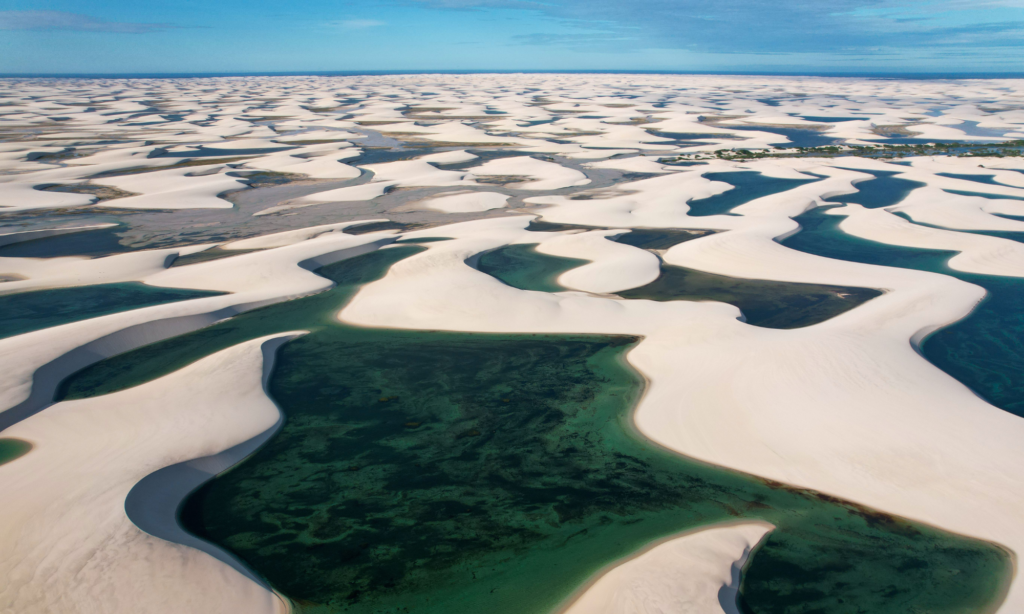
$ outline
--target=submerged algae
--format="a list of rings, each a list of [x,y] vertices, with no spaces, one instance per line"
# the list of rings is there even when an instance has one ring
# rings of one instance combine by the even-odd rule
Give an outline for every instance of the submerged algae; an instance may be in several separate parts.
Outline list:
[[[904,613],[915,609],[938,613],[971,612],[995,599],[1010,569],[1005,553],[991,545],[954,536],[815,493],[788,488],[683,458],[643,440],[632,427],[631,414],[643,381],[622,359],[636,338],[599,335],[497,335],[358,328],[340,324],[332,316],[362,284],[380,277],[390,264],[422,248],[408,247],[386,249],[319,269],[339,285],[331,291],[247,313],[217,325],[97,363],[65,383],[68,397],[89,396],[141,383],[231,344],[282,330],[308,329],[311,333],[283,347],[268,387],[287,418],[279,434],[248,460],[203,486],[185,505],[182,518],[188,528],[236,553],[292,600],[299,612],[459,612],[536,613],[551,611],[597,570],[654,540],[695,526],[740,518],[767,520],[778,527],[750,564],[742,591],[748,614],[792,612],[792,596],[799,594],[801,611]]]

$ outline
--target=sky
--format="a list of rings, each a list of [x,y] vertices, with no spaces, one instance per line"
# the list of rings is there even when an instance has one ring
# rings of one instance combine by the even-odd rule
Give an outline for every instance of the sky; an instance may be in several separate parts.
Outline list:
[[[720,72],[849,73],[979,73],[1024,72],[1024,0],[302,0],[0,0],[0,74],[258,73],[351,71],[514,70],[627,70]]]

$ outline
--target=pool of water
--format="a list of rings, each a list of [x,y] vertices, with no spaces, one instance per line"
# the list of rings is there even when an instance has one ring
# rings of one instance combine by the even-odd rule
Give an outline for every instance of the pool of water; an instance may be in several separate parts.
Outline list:
[[[155,305],[203,297],[216,296],[222,293],[184,289],[157,287],[135,282],[126,282],[31,291],[0,296],[0,339],[33,331],[106,315]]]
[[[939,176],[952,178],[990,185],[1009,187],[1016,187],[1001,183],[995,180],[995,175],[982,175],[966,174],[944,173],[938,173]]]
[[[318,270],[338,285],[328,292],[248,312],[220,324],[102,361],[69,378],[61,389],[66,398],[88,397],[137,385],[244,340],[298,328],[312,332],[282,347],[268,388],[287,418],[280,432],[253,456],[200,489],[186,502],[180,518],[191,531],[232,551],[286,595],[301,613],[378,612],[538,614],[550,612],[597,570],[656,539],[708,523],[740,519],[764,519],[778,527],[750,562],[741,590],[746,614],[779,614],[795,612],[968,613],[988,606],[1011,571],[1007,554],[992,545],[955,536],[810,491],[793,489],[686,459],[649,443],[632,428],[631,411],[642,391],[642,379],[623,360],[636,338],[600,335],[493,335],[348,327],[335,321],[334,314],[364,283],[381,277],[391,264],[423,248],[408,246],[375,252]]]
[[[836,196],[823,199],[827,202],[838,203],[855,203],[871,209],[887,207],[899,203],[913,190],[926,185],[922,183],[897,177],[899,173],[891,171],[872,171],[857,169],[846,169],[872,175],[876,178],[854,183],[854,188],[859,190],[855,193]]]
[[[963,196],[980,197],[992,199],[1020,200],[1024,200],[1024,196],[1016,196],[992,194],[982,192],[964,191],[958,190],[944,189],[943,191],[954,194]]]
[[[14,460],[27,453],[31,450],[32,446],[29,442],[13,438],[0,438],[0,465],[3,465]]]
[[[988,296],[968,317],[929,336],[922,345],[922,352],[929,361],[973,390],[994,405],[1017,415],[1024,416],[1024,310],[1024,280],[1017,278],[964,273],[949,268],[946,263],[956,252],[895,246],[869,241],[848,235],[837,227],[843,217],[826,215],[818,209],[795,218],[804,229],[781,243],[787,247],[829,258],[942,273],[984,287]]]
[[[713,234],[719,231],[706,230],[656,229],[636,228],[617,237],[613,241],[643,249],[654,250],[666,250],[678,244]]]
[[[588,260],[561,257],[544,254],[536,250],[536,244],[523,244],[506,246],[483,254],[477,261],[477,269],[498,279],[508,285],[518,289],[548,292],[559,292],[568,289],[557,283],[558,277],[567,271],[589,263]]]
[[[787,128],[772,126],[737,126],[732,124],[719,126],[728,130],[753,131],[768,132],[785,137],[789,140],[769,144],[778,147],[786,148],[799,147],[817,147],[840,144],[845,139],[825,136],[820,131],[796,128]]]
[[[801,180],[770,177],[754,171],[707,173],[701,176],[707,179],[727,183],[733,186],[733,189],[714,196],[688,201],[690,209],[688,215],[696,217],[727,214],[734,208],[758,198],[786,191],[802,185],[820,180],[820,178]]]
[[[660,277],[649,285],[617,293],[624,298],[664,301],[679,300],[725,302],[736,306],[742,311],[747,323],[767,328],[792,329],[819,323],[855,307],[881,294],[877,289],[793,283],[729,277],[671,265],[663,265]]]
[[[13,243],[0,247],[0,257],[25,258],[48,258],[74,256],[100,257],[129,251],[129,247],[121,245],[119,233],[126,230],[118,225],[105,228],[93,229]]]

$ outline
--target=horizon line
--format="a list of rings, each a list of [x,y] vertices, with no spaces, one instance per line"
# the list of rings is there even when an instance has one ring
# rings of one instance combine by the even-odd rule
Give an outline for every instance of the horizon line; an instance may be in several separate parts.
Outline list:
[[[1024,79],[1024,72],[1018,71],[931,72],[923,71],[720,71],[625,69],[430,69],[419,70],[403,69],[399,70],[302,71],[221,71],[199,72],[136,72],[40,73],[0,73],[0,79],[162,79],[189,78],[258,77],[309,76],[381,76],[404,75],[455,74],[622,74],[682,75],[767,76],[858,78],[929,80],[990,79]]]

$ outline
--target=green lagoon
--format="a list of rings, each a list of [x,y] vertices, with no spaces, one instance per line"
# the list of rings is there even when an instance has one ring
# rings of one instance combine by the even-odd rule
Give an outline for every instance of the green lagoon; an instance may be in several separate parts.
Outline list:
[[[505,246],[482,254],[477,263],[478,270],[491,275],[508,285],[518,289],[548,292],[559,292],[567,289],[557,283],[557,278],[565,272],[589,263],[588,260],[561,257],[544,254],[536,250],[536,244],[522,244]]]
[[[324,293],[259,309],[210,327],[99,362],[67,379],[60,393],[68,399],[93,396],[144,383],[228,346],[277,332],[306,328],[310,333],[283,346],[268,387],[287,418],[281,431],[253,456],[192,494],[180,514],[187,529],[234,552],[305,613],[375,612],[539,614],[551,612],[596,571],[657,539],[709,523],[747,519],[765,520],[778,526],[747,567],[741,590],[744,613],[982,613],[998,602],[1011,570],[1008,554],[993,545],[952,535],[810,491],[794,489],[693,461],[655,446],[632,429],[631,413],[643,389],[642,379],[623,359],[638,338],[600,335],[499,335],[361,328],[340,324],[333,316],[361,286],[383,275],[391,264],[424,248],[405,246],[381,250],[319,269],[338,286]]]

